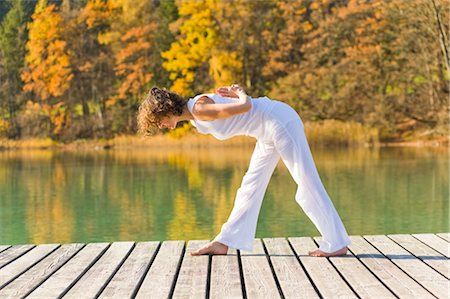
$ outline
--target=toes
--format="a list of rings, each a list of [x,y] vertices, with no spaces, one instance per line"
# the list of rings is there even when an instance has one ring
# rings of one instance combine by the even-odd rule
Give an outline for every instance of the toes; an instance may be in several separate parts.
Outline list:
[[[190,252],[191,257],[192,256],[196,256],[201,255],[203,254],[203,250],[201,249],[197,249],[197,250]]]
[[[208,254],[210,251],[209,247],[203,247],[191,252],[190,253],[191,256],[197,256],[201,255]]]
[[[319,250],[315,250],[313,251],[309,251],[309,255],[311,256],[318,257],[322,257],[326,256],[326,254]]]

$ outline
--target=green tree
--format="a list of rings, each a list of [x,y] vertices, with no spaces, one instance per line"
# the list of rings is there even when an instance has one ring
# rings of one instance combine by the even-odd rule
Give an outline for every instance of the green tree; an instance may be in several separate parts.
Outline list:
[[[11,4],[10,1],[0,1],[0,24],[3,20],[3,19],[11,8]]]
[[[1,97],[5,101],[0,103],[3,109],[6,113],[1,116],[8,120],[8,128],[6,131],[8,137],[12,138],[16,138],[20,136],[19,128],[16,121],[16,115],[22,103],[21,98],[22,82],[20,76],[20,72],[24,65],[25,45],[27,37],[26,22],[30,16],[27,12],[23,0],[18,0],[13,2],[11,8],[6,15],[0,27],[0,46],[1,58],[0,62],[1,66],[1,74],[0,89]]]
[[[165,60],[161,57],[161,53],[168,51],[171,45],[175,40],[175,35],[170,29],[170,24],[175,22],[179,17],[177,7],[174,0],[167,0],[163,1],[160,1],[157,9],[156,20],[158,27],[155,31],[154,51],[151,51],[151,60],[155,62],[154,72],[152,80],[153,84],[159,86],[168,87],[172,84],[169,78],[169,72],[161,65]]]

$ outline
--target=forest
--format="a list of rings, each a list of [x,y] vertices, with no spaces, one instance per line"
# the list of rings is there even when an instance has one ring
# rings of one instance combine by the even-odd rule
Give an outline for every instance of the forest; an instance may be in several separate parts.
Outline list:
[[[380,141],[446,137],[449,130],[450,61],[449,56],[449,20],[450,2],[442,0],[148,0],[0,0],[0,138],[9,139],[45,138],[65,142],[81,139],[109,139],[115,136],[136,134],[136,115],[140,102],[152,86],[165,87],[187,98],[199,93],[211,92],[220,86],[238,83],[253,97],[265,96],[291,104],[307,123],[351,123],[377,130]],[[189,124],[180,124],[180,129],[189,131]]]

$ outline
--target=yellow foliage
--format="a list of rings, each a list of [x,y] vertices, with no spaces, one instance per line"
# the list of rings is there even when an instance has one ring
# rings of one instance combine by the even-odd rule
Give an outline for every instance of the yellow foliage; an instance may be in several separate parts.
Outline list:
[[[185,96],[191,93],[190,84],[195,81],[194,70],[204,62],[209,60],[211,56],[211,49],[214,49],[218,41],[216,25],[212,15],[212,12],[217,3],[217,0],[204,0],[200,1],[178,1],[179,16],[185,20],[180,27],[180,34],[169,50],[160,54],[166,60],[163,64],[163,67],[170,72],[170,77],[174,82],[171,89]]]
[[[238,57],[237,53],[233,52],[228,52],[220,51],[222,52],[216,51],[212,56],[209,61],[210,67],[209,71],[214,80],[216,86],[228,85],[234,82],[238,82],[240,81],[238,77],[242,68],[242,61]]]
[[[43,109],[49,117],[51,122],[53,125],[53,133],[58,135],[61,131],[66,120],[66,109],[64,105],[64,102],[59,102],[53,105],[45,104],[42,107]]]
[[[0,119],[0,136],[6,136],[8,131],[9,131],[10,127],[10,123],[5,120],[1,118]]]
[[[303,22],[303,31],[306,33],[312,30],[313,29],[313,25],[308,21],[304,21],[306,22]]]
[[[184,126],[179,127],[168,132],[168,136],[175,139],[179,139],[183,137],[188,135],[192,130],[192,125],[188,122],[182,125]]]
[[[89,0],[86,4],[81,13],[81,15],[84,19],[89,29],[102,24],[103,20],[108,19],[113,10],[117,8],[113,1],[93,0]]]
[[[185,95],[189,94],[190,90],[188,82],[183,78],[178,78],[172,83],[171,90],[181,95]]]

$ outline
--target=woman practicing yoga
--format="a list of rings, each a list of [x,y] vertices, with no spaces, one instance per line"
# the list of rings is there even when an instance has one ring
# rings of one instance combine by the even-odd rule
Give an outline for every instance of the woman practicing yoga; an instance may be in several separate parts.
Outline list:
[[[304,132],[303,123],[296,111],[283,102],[272,100],[267,97],[251,98],[239,85],[233,84],[232,86],[218,88],[215,93],[201,94],[187,100],[173,92],[153,87],[139,108],[138,117],[138,126],[140,134],[149,135],[155,127],[174,129],[179,121],[189,120],[199,133],[212,135],[218,139],[223,140],[240,134],[256,138],[257,142],[247,171],[237,192],[233,208],[227,221],[213,241],[189,254],[193,255],[214,254],[227,254],[228,247],[252,252],[258,217],[265,192],[275,167],[281,158],[298,186],[295,199],[314,224],[322,236],[319,248],[308,253],[312,256],[330,256],[345,255],[351,242],[344,226],[319,177]]]

